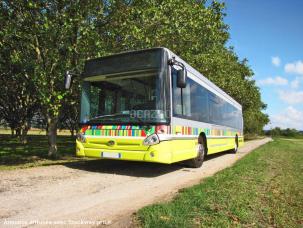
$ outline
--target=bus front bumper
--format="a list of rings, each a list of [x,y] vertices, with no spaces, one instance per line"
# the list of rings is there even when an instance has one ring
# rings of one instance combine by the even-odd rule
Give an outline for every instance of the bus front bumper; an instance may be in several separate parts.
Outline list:
[[[105,159],[127,160],[131,161],[135,161],[154,162],[159,163],[170,164],[174,162],[173,154],[171,150],[171,141],[164,141],[158,144],[152,146],[148,146],[147,150],[135,150],[119,149],[115,148],[111,149],[107,148],[98,148],[86,147],[84,142],[83,144],[77,140],[76,143],[76,155],[80,157],[89,157]]]

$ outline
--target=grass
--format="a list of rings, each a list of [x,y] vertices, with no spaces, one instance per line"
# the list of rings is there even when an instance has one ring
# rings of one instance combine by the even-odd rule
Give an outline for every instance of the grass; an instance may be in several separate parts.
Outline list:
[[[289,137],[283,136],[279,136],[279,138],[284,139],[291,140],[295,140],[295,139],[299,140],[303,140],[303,135],[294,135],[296,136]]]
[[[303,140],[289,140],[275,139],[275,140],[259,148],[242,159],[233,166],[222,171],[213,176],[206,179],[201,183],[193,187],[182,190],[173,201],[154,205],[148,206],[138,211],[137,219],[142,227],[148,227],[235,227],[303,227],[303,190]]]
[[[48,146],[47,137],[44,135],[28,135],[28,143],[24,145],[15,138],[11,138],[11,135],[2,134],[0,137],[0,170],[15,169],[20,168],[24,168],[36,166],[43,166],[47,165],[60,164],[68,162],[76,161],[80,159],[75,157],[75,139],[70,136],[59,135],[57,138],[57,143],[60,159],[52,160],[47,157],[48,151]]]
[[[31,130],[29,130],[28,135],[39,135],[44,136],[46,135],[46,131],[42,129],[35,128],[31,128]],[[11,134],[11,130],[9,128],[5,129],[6,128],[0,128],[0,135],[2,134],[9,135]],[[66,130],[60,130],[56,133],[59,135],[71,135],[70,131]]]

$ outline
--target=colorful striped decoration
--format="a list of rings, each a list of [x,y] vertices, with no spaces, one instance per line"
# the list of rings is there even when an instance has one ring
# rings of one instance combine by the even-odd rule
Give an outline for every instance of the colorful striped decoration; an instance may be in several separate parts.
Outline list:
[[[242,136],[241,132],[224,130],[220,129],[199,128],[196,128],[185,126],[177,125],[173,127],[173,134],[182,135],[198,135],[202,132],[203,132],[208,136],[235,136],[237,133],[239,137],[241,134]]]
[[[102,136],[140,136],[144,137],[148,135],[153,134],[155,131],[155,126],[151,126],[147,127],[145,126],[125,125],[94,125],[92,126],[88,125],[82,127],[81,132],[85,134],[85,135]]]
[[[81,132],[86,135],[101,136],[130,136],[145,137],[152,134],[156,132],[156,126],[147,126],[125,125],[95,125],[91,126],[87,125],[82,127]],[[199,135],[202,131],[208,136],[235,136],[237,133],[239,137],[243,134],[241,132],[225,130],[220,129],[198,128],[191,127],[178,125],[172,126],[172,133],[169,126],[166,126],[166,133],[169,134],[171,133],[175,135]]]

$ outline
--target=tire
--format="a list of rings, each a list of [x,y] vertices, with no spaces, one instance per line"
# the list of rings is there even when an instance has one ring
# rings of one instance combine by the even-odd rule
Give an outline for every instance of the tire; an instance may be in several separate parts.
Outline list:
[[[236,154],[238,151],[238,136],[235,137],[235,141],[234,148],[232,149],[232,153]]]
[[[202,166],[205,156],[205,150],[206,152],[205,147],[203,143],[202,144],[198,144],[198,149],[197,147],[198,152],[197,157],[189,160],[187,161],[187,165],[192,168],[198,168]]]

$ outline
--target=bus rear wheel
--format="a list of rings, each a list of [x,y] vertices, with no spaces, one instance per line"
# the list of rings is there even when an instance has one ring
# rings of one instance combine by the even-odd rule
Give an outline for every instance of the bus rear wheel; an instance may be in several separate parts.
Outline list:
[[[236,136],[235,139],[234,148],[232,149],[232,153],[237,153],[238,151],[238,136]]]
[[[198,144],[197,151],[198,149],[197,157],[189,160],[187,161],[187,165],[192,168],[198,168],[202,166],[205,156],[205,148],[203,144]]]

